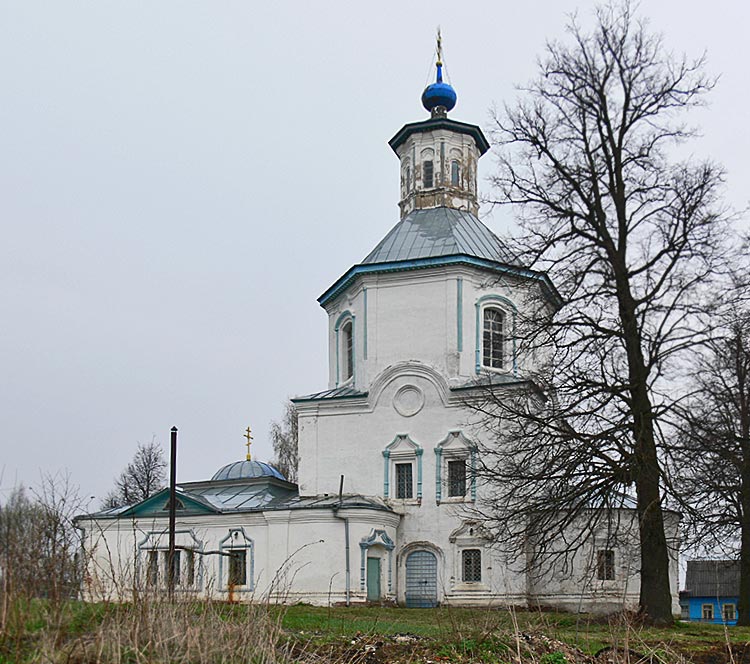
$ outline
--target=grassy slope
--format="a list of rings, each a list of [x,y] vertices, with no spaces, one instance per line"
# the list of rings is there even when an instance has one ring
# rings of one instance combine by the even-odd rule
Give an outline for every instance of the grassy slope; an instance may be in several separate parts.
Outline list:
[[[569,663],[608,646],[626,647],[639,652],[664,653],[662,661],[730,661],[723,654],[728,640],[741,652],[750,640],[750,629],[682,622],[669,629],[644,628],[616,621],[610,622],[572,614],[513,612],[506,609],[406,609],[379,607],[342,607],[322,608],[303,605],[270,608],[220,604],[193,604],[174,607],[184,624],[215,632],[224,624],[230,632],[267,632],[267,636],[258,635],[260,642],[273,643],[279,637],[294,652],[317,653],[327,662],[357,661],[365,644],[379,642],[380,656],[369,660],[390,662],[435,660],[489,662],[493,663],[511,661],[513,654],[526,648],[524,661],[545,662],[544,653],[565,652]],[[60,656],[42,657],[45,661],[70,661],[67,655],[73,642],[90,642],[105,624],[133,625],[137,612],[130,605],[67,603],[61,613],[53,613],[46,603],[35,601],[19,612],[24,626],[17,625],[14,638],[0,639],[0,663],[40,661],[39,644],[45,639]],[[160,612],[156,604],[155,621],[149,617],[147,627],[162,631]],[[405,634],[417,637],[407,640],[392,637]],[[90,662],[88,657],[72,661]],[[195,661],[189,657],[179,661]]]
[[[511,612],[506,609],[462,609],[458,608],[412,609],[369,607],[342,607],[324,608],[299,605],[287,608],[282,623],[283,629],[301,637],[316,637],[322,640],[350,637],[361,633],[382,635],[413,634],[440,642],[460,642],[468,639],[479,640],[499,633],[505,635],[514,634],[514,622],[522,633],[541,633],[552,639],[574,646],[587,653],[593,653],[608,645],[621,645],[627,642],[629,647],[637,650],[645,645],[651,646],[664,645],[687,655],[693,652],[701,652],[729,641],[734,644],[743,645],[750,642],[750,628],[725,628],[719,625],[679,622],[674,627],[666,629],[636,627],[620,623],[593,619],[589,616],[560,613]]]

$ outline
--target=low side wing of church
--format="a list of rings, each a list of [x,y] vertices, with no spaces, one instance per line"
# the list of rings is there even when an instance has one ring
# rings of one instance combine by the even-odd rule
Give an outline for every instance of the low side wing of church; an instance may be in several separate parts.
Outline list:
[[[480,128],[447,117],[456,102],[455,90],[442,80],[442,64],[437,62],[437,80],[422,93],[429,119],[404,125],[389,143],[400,161],[400,220],[366,257],[343,274],[318,300],[328,316],[328,385],[326,390],[294,399],[299,419],[299,482],[293,485],[270,465],[248,459],[224,466],[209,480],[178,485],[174,578],[178,595],[242,601],[306,602],[319,605],[372,602],[417,607],[445,605],[511,605],[600,612],[637,607],[640,589],[637,515],[626,500],[617,515],[618,533],[592,531],[566,566],[527,565],[534,556],[534,538],[512,556],[502,553],[478,516],[488,489],[477,473],[480,450],[492,445],[492,432],[481,426],[470,401],[489,389],[499,398],[526,384],[538,358],[521,356],[515,340],[516,322],[522,317],[552,317],[562,302],[547,274],[527,268],[478,218],[477,162],[490,147]],[[76,524],[84,531],[85,598],[128,599],[136,592],[162,592],[167,585],[169,495],[166,490],[141,503],[79,517]],[[673,604],[677,608],[677,554],[673,550],[670,570]],[[666,512],[668,536],[676,542],[679,516]]]

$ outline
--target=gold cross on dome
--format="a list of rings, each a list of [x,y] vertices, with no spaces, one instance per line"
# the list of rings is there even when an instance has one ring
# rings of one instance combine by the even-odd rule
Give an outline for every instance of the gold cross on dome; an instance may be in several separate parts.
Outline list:
[[[247,449],[246,460],[249,461],[251,460],[250,447],[252,443],[253,437],[251,434],[251,428],[248,426],[244,435],[247,441],[246,444]]]

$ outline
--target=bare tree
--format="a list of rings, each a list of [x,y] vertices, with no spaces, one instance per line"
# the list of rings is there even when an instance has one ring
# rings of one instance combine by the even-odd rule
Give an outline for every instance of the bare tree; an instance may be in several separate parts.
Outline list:
[[[289,400],[285,405],[283,416],[281,422],[272,422],[270,432],[271,441],[273,446],[275,457],[274,464],[283,475],[291,482],[297,482],[298,460],[298,416],[296,406]]]
[[[104,498],[103,507],[115,507],[137,503],[153,495],[165,487],[167,465],[163,450],[153,437],[150,442],[145,444],[139,443],[133,459],[126,467],[115,481],[115,488]]]
[[[682,408],[686,427],[683,431],[684,446],[680,451],[682,473],[680,486],[689,519],[691,539],[710,550],[722,550],[731,555],[738,555],[740,566],[739,608],[738,625],[750,625],[750,309],[747,302],[736,302],[723,319],[724,323],[707,345],[705,352],[697,357],[694,367],[693,384],[696,391]]]
[[[681,356],[705,338],[711,323],[705,312],[704,293],[720,266],[726,219],[717,201],[723,173],[714,163],[670,162],[669,148],[693,135],[681,120],[681,113],[700,104],[713,83],[703,73],[703,59],[674,58],[642,21],[634,19],[628,1],[598,7],[594,29],[586,33],[573,18],[568,26],[569,43],[550,42],[537,79],[524,89],[524,99],[497,117],[494,135],[499,155],[499,170],[492,182],[499,192],[498,203],[516,205],[521,212],[519,252],[526,265],[548,273],[560,291],[562,304],[554,317],[540,315],[539,310],[518,321],[518,354],[532,359],[536,370],[514,394],[491,392],[479,407],[502,443],[484,451],[483,478],[491,484],[498,525],[510,540],[527,538],[530,523],[559,541],[582,518],[594,529],[600,509],[625,506],[627,494],[634,495],[640,543],[640,606],[644,618],[658,624],[672,623],[668,544],[664,528],[662,446],[667,445],[664,422],[679,395],[673,381]]]
[[[15,488],[5,503],[0,506],[0,640],[10,632],[17,631],[25,615],[19,603],[29,599],[43,597],[49,600],[44,606],[54,622],[60,617],[64,601],[76,595],[79,584],[77,557],[80,551],[80,537],[73,524],[73,517],[84,507],[76,488],[71,484],[67,474],[44,475],[38,487],[29,493],[21,487]]]

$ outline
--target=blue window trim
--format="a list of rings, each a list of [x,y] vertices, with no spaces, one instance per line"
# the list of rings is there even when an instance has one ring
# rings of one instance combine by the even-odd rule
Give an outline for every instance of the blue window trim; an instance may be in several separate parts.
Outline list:
[[[244,550],[248,552],[246,561],[247,567],[246,571],[248,583],[241,587],[234,589],[234,592],[250,592],[254,591],[254,541],[248,536],[243,527],[229,528],[228,534],[219,542],[219,550],[222,552],[234,550]],[[228,578],[225,578],[224,569],[226,556],[220,554],[219,559],[219,568],[220,590],[225,591],[228,585]],[[234,533],[239,533],[241,537],[236,539],[240,540],[240,545],[236,546],[232,546],[234,539]],[[225,544],[229,542],[229,547]]]
[[[510,333],[512,344],[511,354],[512,366],[512,373],[514,377],[518,377],[518,370],[516,352],[516,329],[517,309],[511,300],[499,295],[491,294],[480,297],[475,303],[476,315],[475,367],[476,374],[480,374],[483,369],[492,370],[483,366],[482,361],[482,336],[483,322],[482,315],[485,308],[495,305],[507,313],[509,311],[511,318],[511,328]]]
[[[457,280],[457,352],[463,352],[463,280],[460,276]]]
[[[353,363],[352,372],[352,381],[354,381],[356,366],[356,335],[355,316],[350,310],[346,310],[338,316],[334,326],[336,353],[336,388],[343,382],[341,379],[341,360],[340,355],[341,351],[340,328],[349,320],[351,320],[352,328],[352,359]]]
[[[368,292],[366,287],[363,287],[363,356],[366,361],[368,354],[368,340],[367,336],[368,326]]]
[[[375,545],[381,544],[388,552],[388,593],[392,592],[392,559],[395,543],[384,530],[378,529],[374,529],[369,536],[362,539],[359,544],[361,552],[360,579],[360,589],[364,592],[366,588],[366,555],[369,548]]]
[[[382,452],[384,459],[384,477],[383,494],[386,499],[390,498],[389,494],[390,486],[390,461],[391,449],[403,441],[407,441],[412,447],[417,463],[417,492],[416,499],[421,501],[422,495],[422,466],[423,448],[406,434],[399,434]]]
[[[436,457],[436,503],[440,504],[442,497],[442,460],[443,450],[453,439],[458,438],[469,452],[469,472],[470,494],[472,502],[476,501],[476,473],[477,447],[475,443],[466,438],[460,430],[456,430],[449,433],[434,449]]]

